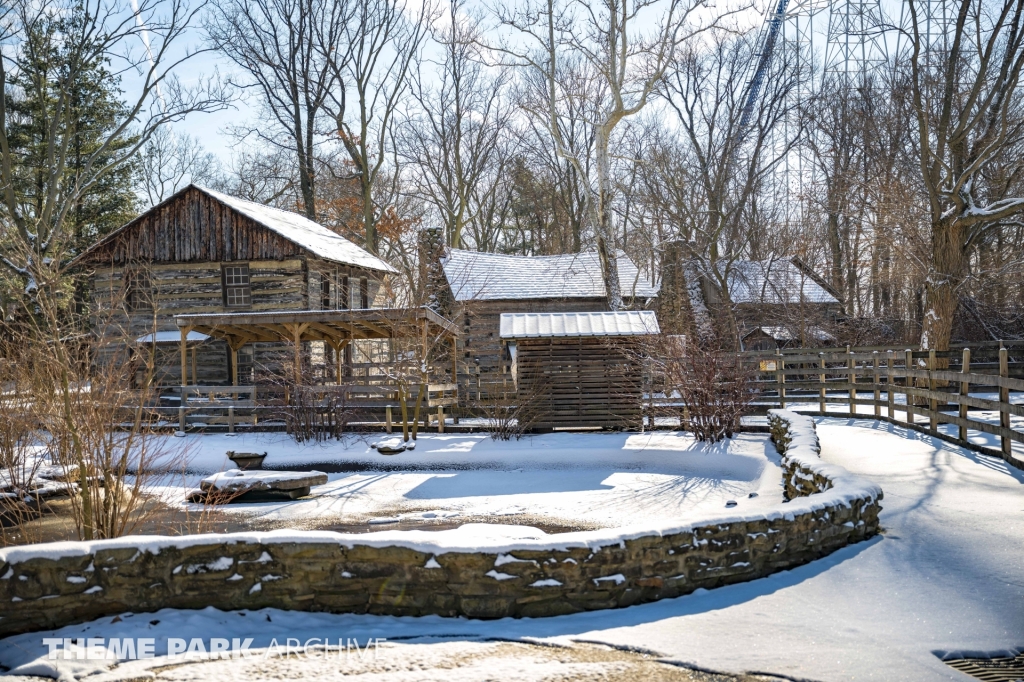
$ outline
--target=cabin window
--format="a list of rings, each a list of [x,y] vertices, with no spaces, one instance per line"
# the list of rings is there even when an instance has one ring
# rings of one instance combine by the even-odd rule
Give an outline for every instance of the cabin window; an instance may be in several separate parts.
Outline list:
[[[125,271],[126,288],[125,293],[125,305],[129,312],[152,310],[152,284],[148,270],[136,268]]]
[[[222,265],[222,272],[224,305],[228,307],[251,307],[251,297],[250,274],[248,264]]]
[[[369,287],[367,278],[360,278],[360,307],[363,309],[369,309]]]
[[[320,286],[321,310],[328,310],[332,308],[331,301],[331,286],[330,275],[322,272],[321,277]]]
[[[338,298],[338,309],[350,309],[350,278],[344,275],[341,279],[341,289]]]

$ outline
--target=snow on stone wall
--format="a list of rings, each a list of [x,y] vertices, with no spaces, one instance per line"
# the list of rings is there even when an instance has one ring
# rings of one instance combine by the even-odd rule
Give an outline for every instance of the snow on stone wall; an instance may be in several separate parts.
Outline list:
[[[819,459],[813,420],[787,411],[774,409],[770,416],[773,437],[783,458],[787,502],[769,513],[722,516],[691,525],[610,529],[519,539],[488,539],[486,533],[399,531],[356,535],[319,531],[282,531],[177,537],[131,536],[113,540],[43,544],[0,549],[0,637],[56,627],[128,611],[147,612],[163,608],[282,609],[400,615],[468,616],[477,618],[534,617],[627,606],[753,579],[803,564],[878,533],[881,489]]]

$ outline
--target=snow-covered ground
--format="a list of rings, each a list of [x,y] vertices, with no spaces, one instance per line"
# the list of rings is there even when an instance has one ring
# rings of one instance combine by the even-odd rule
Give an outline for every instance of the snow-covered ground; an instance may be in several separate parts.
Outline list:
[[[352,437],[323,444],[299,445],[284,434],[258,433],[232,436],[210,434],[187,437],[193,475],[169,477],[153,488],[169,504],[186,507],[185,492],[197,486],[201,473],[233,466],[224,455],[226,450],[268,452],[265,467],[303,466],[346,471],[328,474],[328,484],[314,487],[309,498],[292,501],[224,505],[219,509],[271,524],[306,528],[365,523],[385,528],[394,522],[424,523],[521,519],[562,526],[609,527],[649,522],[689,521],[724,509],[728,501],[738,502],[737,511],[759,511],[781,502],[781,473],[778,455],[765,434],[742,434],[727,442],[711,445],[699,443],[686,433],[655,432],[646,434],[558,433],[530,436],[511,442],[494,441],[486,434],[421,435],[414,450],[395,455],[381,455],[371,448],[372,439]]]
[[[872,420],[817,419],[823,459],[877,482],[884,490],[882,521],[884,534],[807,565],[758,580],[630,608],[543,619],[479,621],[433,617],[416,618],[288,613],[271,610],[241,614],[214,611],[165,611],[12,638],[0,642],[0,662],[9,667],[46,658],[41,637],[156,637],[158,652],[170,637],[254,637],[252,648],[316,637],[401,640],[404,646],[393,650],[395,678],[368,664],[351,671],[366,673],[361,679],[491,679],[512,668],[451,665],[451,670],[435,673],[402,673],[414,660],[457,661],[471,643],[491,638],[536,640],[564,644],[586,641],[636,648],[707,669],[730,671],[765,671],[797,679],[915,681],[969,679],[940,662],[937,652],[964,651],[998,652],[1024,644],[1024,473],[993,457],[979,455],[917,433]],[[273,664],[253,665],[226,660],[158,671],[158,679],[276,679],[296,668]],[[323,674],[336,674],[338,663],[322,663]],[[540,679],[542,675],[522,673],[518,679]]]

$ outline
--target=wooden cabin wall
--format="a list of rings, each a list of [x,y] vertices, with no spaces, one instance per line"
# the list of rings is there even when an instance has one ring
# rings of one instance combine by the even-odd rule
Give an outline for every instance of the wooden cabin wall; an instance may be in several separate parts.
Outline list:
[[[223,306],[221,262],[205,263],[148,264],[96,268],[90,281],[91,327],[99,337],[113,341],[131,341],[154,332],[178,332],[174,318],[177,314],[231,312],[239,309]],[[302,310],[306,305],[304,265],[300,258],[280,261],[249,261],[252,299],[252,307],[245,310]],[[198,346],[196,362],[198,383],[214,385],[231,383],[227,344],[221,341],[210,340]],[[124,305],[126,271],[139,266],[147,272],[151,288],[153,309],[127,312]],[[180,355],[177,343],[172,348],[158,352],[156,376],[161,385],[180,385]],[[253,361],[260,366],[275,367],[280,364],[277,356],[286,350],[286,344],[256,344]],[[97,363],[113,359],[112,350],[97,352]]]
[[[330,282],[329,301],[329,309],[343,309],[347,307],[342,304],[343,277],[349,277],[347,309],[357,309],[361,307],[361,279],[367,279],[368,301],[370,308],[387,307],[386,291],[381,280],[381,273],[363,268],[339,264],[310,256],[306,258],[307,276],[307,309],[314,310],[324,309],[321,296],[321,283],[325,278]]]
[[[457,306],[453,321],[461,325],[463,336],[457,341],[460,355],[459,364],[460,401],[466,401],[465,406],[469,406],[480,400],[485,400],[508,378],[506,361],[500,337],[500,314],[505,313],[530,312],[542,313],[565,312],[587,312],[608,311],[607,300],[603,298],[579,298],[575,299],[535,299],[480,301],[465,302]]]
[[[285,260],[304,253],[299,246],[194,188],[185,192],[174,201],[154,209],[138,218],[134,224],[116,236],[96,254],[96,263],[124,264],[140,262],[163,263],[177,263],[269,260]]]

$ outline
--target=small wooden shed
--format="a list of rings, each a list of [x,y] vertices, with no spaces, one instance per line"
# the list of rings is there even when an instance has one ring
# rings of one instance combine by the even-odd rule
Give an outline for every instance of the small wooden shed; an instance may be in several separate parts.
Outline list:
[[[500,320],[500,337],[510,359],[517,400],[528,408],[532,427],[542,429],[590,427],[615,428],[638,428],[641,422],[643,384],[642,375],[643,337],[661,333],[653,311],[618,311],[613,312],[555,313],[504,313]]]

